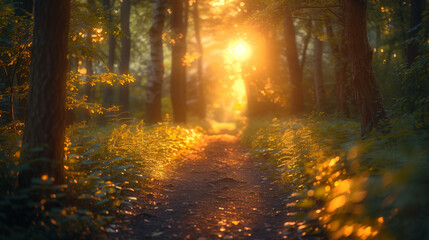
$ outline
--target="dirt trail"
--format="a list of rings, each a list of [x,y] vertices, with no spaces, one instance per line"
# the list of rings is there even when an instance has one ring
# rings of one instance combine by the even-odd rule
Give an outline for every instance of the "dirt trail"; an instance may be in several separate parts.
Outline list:
[[[248,149],[238,143],[236,137],[228,135],[207,136],[207,145],[199,152],[189,155],[183,164],[176,169],[168,179],[157,181],[157,193],[149,195],[149,205],[131,220],[131,228],[126,239],[196,239],[200,240],[211,239],[297,239],[296,235],[294,230],[284,228],[284,223],[293,221],[292,216],[288,211],[294,211],[285,207],[292,200],[288,194],[281,192],[268,176],[272,173],[268,170],[262,171],[263,164],[248,156]]]

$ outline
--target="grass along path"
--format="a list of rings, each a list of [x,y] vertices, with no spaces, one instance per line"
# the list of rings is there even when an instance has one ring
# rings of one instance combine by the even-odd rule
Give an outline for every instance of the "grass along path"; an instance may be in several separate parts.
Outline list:
[[[294,199],[288,194],[281,191],[269,176],[272,172],[268,170],[262,170],[264,164],[248,156],[249,149],[241,145],[235,136],[225,135],[218,135],[206,136],[205,145],[198,152],[188,155],[181,166],[180,166],[165,179],[155,181],[154,192],[142,198],[147,202],[144,208],[128,219],[130,223],[130,229],[125,233],[121,233],[119,238],[128,239],[278,239],[298,239],[296,229],[290,228],[285,223],[294,221],[293,216],[294,208],[289,206],[293,206]]]

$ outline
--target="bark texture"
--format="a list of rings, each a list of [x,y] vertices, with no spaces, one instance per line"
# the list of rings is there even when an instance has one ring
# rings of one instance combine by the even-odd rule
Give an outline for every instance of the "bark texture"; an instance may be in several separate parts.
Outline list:
[[[171,99],[172,103],[173,111],[174,122],[179,123],[185,123],[187,120],[186,89],[186,67],[184,63],[183,64],[183,59],[186,53],[186,37],[187,15],[186,11],[187,7],[187,1],[183,0],[176,0],[172,2],[172,12],[171,27],[173,34],[175,38],[175,43],[172,48],[172,57],[171,80]]]
[[[131,5],[130,0],[123,0],[121,4],[121,29],[123,35],[121,39],[121,51],[119,69],[119,74],[129,74],[130,55],[131,45],[130,22],[130,13]],[[119,87],[119,97],[120,113],[122,118],[130,118],[129,97],[129,84],[125,83]]]
[[[66,76],[68,64],[67,58],[68,40],[68,34],[70,14],[70,1],[66,0],[61,1],[55,0],[35,0],[34,5],[34,36],[31,69],[31,76],[29,94],[27,108],[27,115],[23,138],[23,147],[28,150],[23,153],[24,161],[28,161],[31,165],[30,169],[20,174],[20,186],[25,187],[29,186],[32,178],[40,178],[45,174],[54,179],[54,183],[59,184],[64,183],[64,146],[65,124]]]
[[[286,56],[288,64],[290,79],[291,113],[296,114],[301,113],[304,109],[303,101],[304,99],[303,95],[302,82],[302,73],[300,67],[298,56],[298,52],[296,42],[296,36],[293,20],[289,15],[284,20],[285,34]]]
[[[353,89],[357,107],[361,120],[361,129],[362,135],[365,135],[374,129],[380,127],[380,121],[385,118],[385,110],[383,106],[381,97],[376,84],[372,67],[372,50],[368,42],[366,24],[366,16],[367,0],[349,0],[347,1],[342,1],[341,5],[345,14],[345,25],[347,37],[347,44],[352,71]]]
[[[162,121],[162,111],[161,106],[162,92],[162,88],[164,76],[164,64],[163,47],[162,36],[165,19],[166,12],[166,8],[167,0],[155,0],[153,8],[153,16],[152,25],[149,32],[150,36],[151,52],[151,59],[150,74],[147,92],[146,107],[146,122],[149,124],[153,124]]]

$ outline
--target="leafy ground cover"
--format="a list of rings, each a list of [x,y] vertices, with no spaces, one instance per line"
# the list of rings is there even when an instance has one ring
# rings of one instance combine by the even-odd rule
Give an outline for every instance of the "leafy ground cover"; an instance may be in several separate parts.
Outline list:
[[[118,231],[112,223],[112,219],[117,219],[132,209],[137,199],[135,196],[149,190],[146,185],[155,177],[159,178],[168,173],[165,167],[172,168],[177,165],[180,156],[195,146],[199,141],[201,135],[198,131],[172,125],[167,121],[151,127],[145,126],[142,122],[135,124],[111,125],[103,127],[99,127],[77,124],[68,128],[66,140],[66,149],[67,156],[65,162],[66,184],[59,186],[54,186],[51,179],[44,176],[40,179],[34,179],[32,188],[25,190],[18,189],[18,182],[19,174],[26,166],[20,163],[20,143],[23,124],[16,123],[3,127],[0,138],[0,238],[17,239],[52,239],[65,238],[77,239],[100,238],[105,237],[107,233]]]
[[[253,155],[274,163],[278,169],[278,181],[285,185],[290,185],[299,199],[296,205],[302,212],[297,215],[306,222],[305,234],[321,234],[333,239],[429,239],[428,224],[428,201],[429,193],[428,188],[429,178],[427,174],[429,154],[426,145],[429,136],[427,131],[417,131],[403,119],[391,120],[389,129],[382,133],[374,133],[369,137],[362,139],[357,122],[319,115],[313,115],[305,118],[267,121],[252,121],[242,133],[242,140],[251,146]]]

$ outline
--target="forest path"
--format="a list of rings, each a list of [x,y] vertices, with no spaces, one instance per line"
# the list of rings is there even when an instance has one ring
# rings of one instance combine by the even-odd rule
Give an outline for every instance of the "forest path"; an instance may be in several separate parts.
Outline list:
[[[249,149],[241,145],[235,136],[225,134],[206,136],[206,145],[196,152],[186,156],[186,160],[166,179],[155,181],[154,192],[145,197],[148,202],[142,212],[130,219],[130,228],[125,239],[196,239],[200,240],[217,239],[297,239],[295,229],[288,229],[284,227],[284,223],[294,221],[290,213],[296,211],[291,207],[287,208],[288,203],[294,202],[290,195],[281,191],[269,176],[273,172],[269,170],[262,170],[264,164],[248,156]]]

